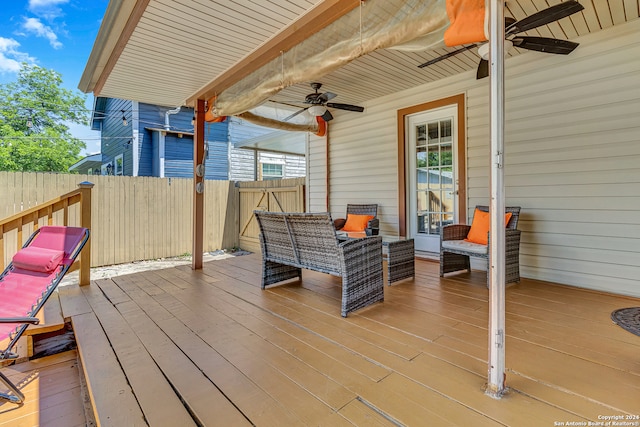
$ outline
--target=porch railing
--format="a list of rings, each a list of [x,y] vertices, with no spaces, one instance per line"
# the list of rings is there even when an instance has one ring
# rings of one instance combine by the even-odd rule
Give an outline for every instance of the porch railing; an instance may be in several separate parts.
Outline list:
[[[34,207],[20,212],[0,221],[0,266],[3,270],[7,264],[7,260],[11,258],[22,246],[31,233],[43,225],[74,225],[91,229],[91,190],[95,184],[88,182],[80,182],[77,189]],[[86,285],[90,283],[91,238],[83,248],[80,256],[69,271],[80,269],[79,277],[80,285]]]

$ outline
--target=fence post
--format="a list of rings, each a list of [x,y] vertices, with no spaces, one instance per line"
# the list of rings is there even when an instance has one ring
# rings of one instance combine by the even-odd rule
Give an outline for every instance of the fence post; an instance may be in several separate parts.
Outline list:
[[[80,215],[80,226],[91,230],[91,190],[95,184],[85,181],[78,184],[81,196]],[[88,285],[90,281],[91,253],[91,237],[86,243],[81,252],[80,261],[79,281],[80,285]]]

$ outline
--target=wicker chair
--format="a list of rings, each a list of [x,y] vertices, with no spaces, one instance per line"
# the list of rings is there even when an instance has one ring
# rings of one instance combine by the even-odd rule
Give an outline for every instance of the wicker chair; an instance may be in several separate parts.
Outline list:
[[[309,269],[342,277],[342,316],[346,317],[349,312],[359,309],[384,299],[383,278],[382,237],[367,237],[341,242],[337,239],[336,233],[329,213],[286,213],[255,211],[254,213],[260,228],[260,241],[262,253],[262,288],[289,279],[302,278],[301,268]]]
[[[375,217],[369,221],[364,231],[370,236],[379,234],[379,220],[377,217],[378,204],[347,204],[346,214],[359,215],[372,215]],[[336,230],[341,230],[344,226],[346,222],[346,218],[339,218],[334,220],[334,225]]]
[[[488,246],[464,241],[471,227],[470,225],[458,224],[452,224],[441,227],[440,252],[440,277],[447,273],[465,270],[471,272],[470,257],[478,257],[488,260],[489,255]],[[521,233],[517,228],[521,207],[506,207],[505,212],[513,213],[506,227],[505,270],[506,283],[520,282],[519,265],[519,250]],[[478,210],[489,212],[489,206],[475,206]],[[487,276],[487,284],[489,280],[489,270]]]

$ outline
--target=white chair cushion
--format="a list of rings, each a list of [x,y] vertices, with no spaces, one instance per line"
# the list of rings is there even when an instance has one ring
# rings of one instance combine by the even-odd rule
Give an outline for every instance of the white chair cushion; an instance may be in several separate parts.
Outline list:
[[[484,245],[470,242],[463,240],[449,240],[441,242],[444,249],[448,249],[467,252],[480,255],[486,255],[488,250],[487,245]]]

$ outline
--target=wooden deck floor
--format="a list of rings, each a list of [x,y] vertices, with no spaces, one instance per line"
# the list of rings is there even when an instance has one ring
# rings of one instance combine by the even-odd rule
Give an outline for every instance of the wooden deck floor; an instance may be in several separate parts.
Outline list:
[[[72,320],[83,368],[100,425],[207,426],[322,426],[461,425],[558,426],[574,422],[603,421],[602,417],[621,416],[621,421],[640,424],[640,391],[640,338],[611,323],[609,315],[616,308],[640,305],[640,300],[524,279],[507,290],[507,384],[511,391],[501,400],[493,400],[481,391],[486,380],[488,296],[484,271],[438,278],[438,263],[416,260],[417,277],[385,287],[385,302],[340,318],[340,278],[304,270],[302,282],[295,281],[263,291],[260,287],[260,257],[254,254],[205,263],[204,270],[195,272],[185,266],[99,280],[86,287],[61,287],[60,299],[65,317]]]
[[[3,373],[19,385],[25,396],[25,404],[19,407],[12,404],[0,401],[0,427],[26,427],[37,426],[60,427],[81,427],[90,425],[86,418],[76,351],[68,351],[59,354],[3,368]]]

